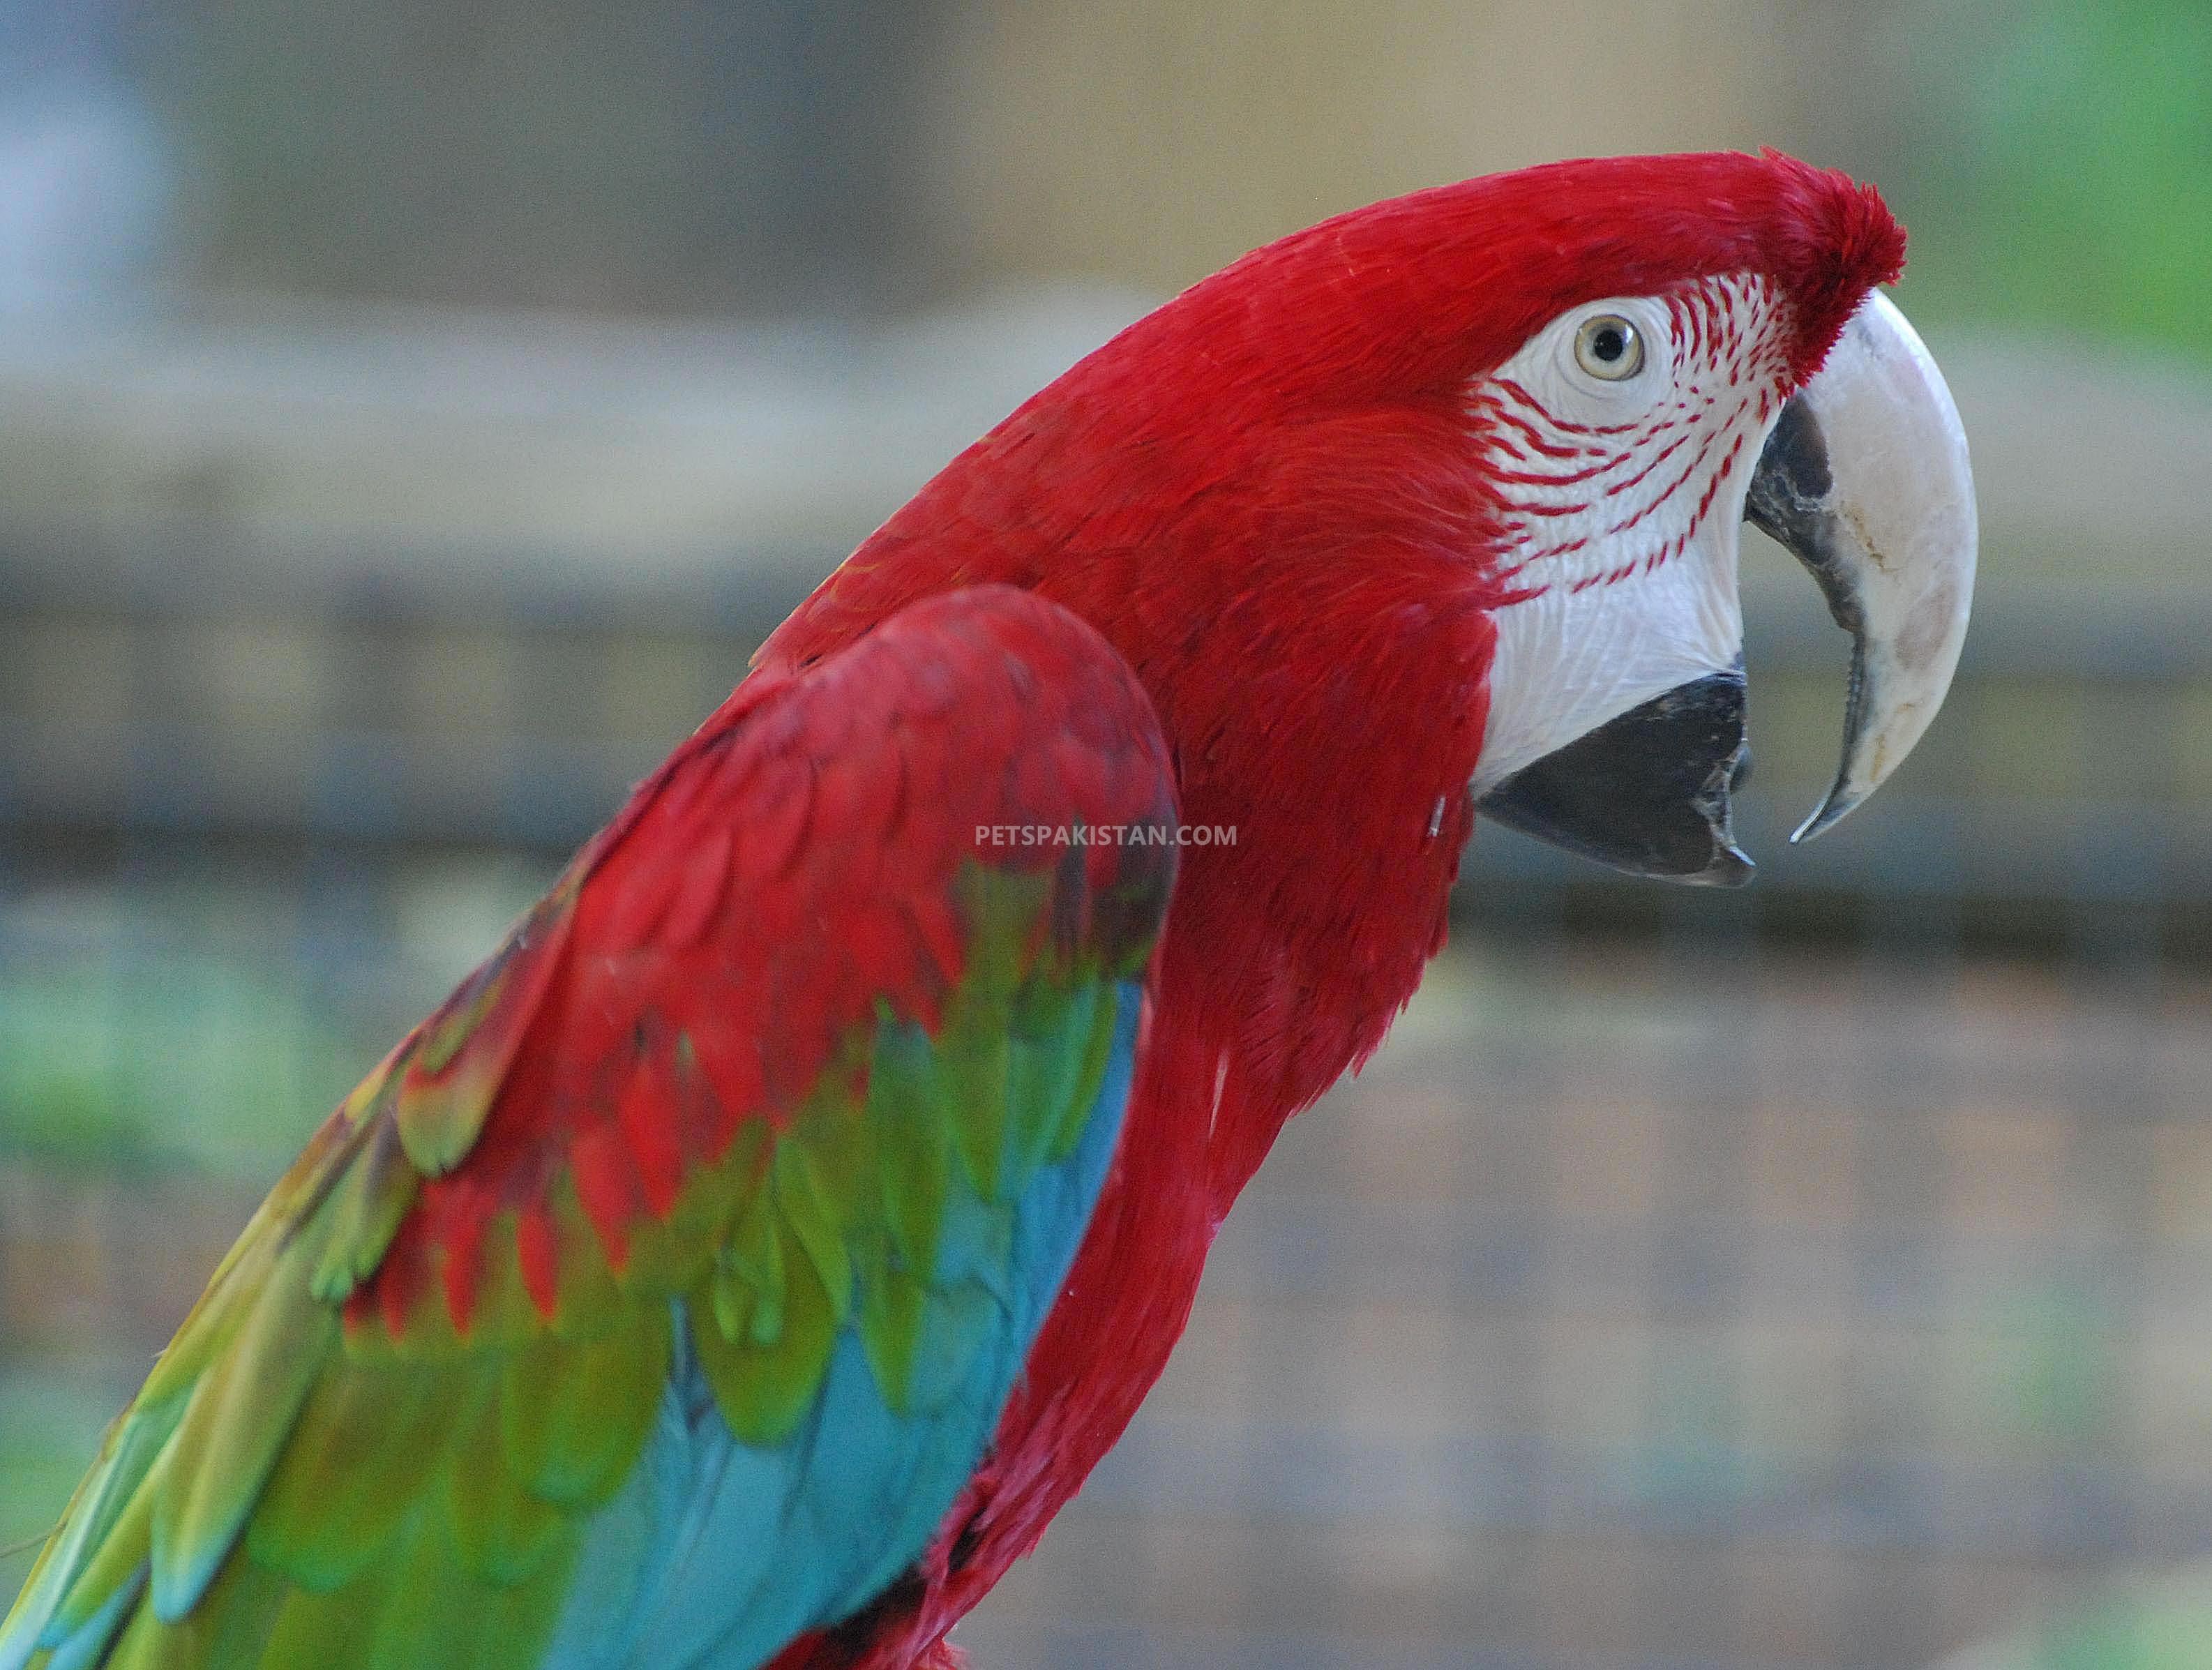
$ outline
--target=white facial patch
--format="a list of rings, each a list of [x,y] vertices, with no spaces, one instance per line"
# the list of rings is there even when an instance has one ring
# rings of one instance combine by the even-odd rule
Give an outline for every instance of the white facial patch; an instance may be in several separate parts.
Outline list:
[[[1498,608],[1486,738],[1473,788],[1478,796],[1523,767],[1669,689],[1738,665],[1743,641],[1737,575],[1740,516],[1750,476],[1780,405],[1786,371],[1766,286],[1753,276],[1712,277],[1669,296],[1614,298],[1579,306],[1553,320],[1471,392],[1470,413],[1504,506],[1499,577],[1520,595]]]

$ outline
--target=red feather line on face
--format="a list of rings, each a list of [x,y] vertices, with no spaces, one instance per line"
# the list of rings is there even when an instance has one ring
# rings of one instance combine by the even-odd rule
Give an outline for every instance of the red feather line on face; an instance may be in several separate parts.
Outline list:
[[[1526,553],[1500,571],[1521,603],[1559,586],[1577,592],[1648,574],[1680,556],[1697,536],[1749,436],[1762,426],[1789,374],[1790,313],[1761,278],[1738,275],[1705,278],[1676,288],[1666,296],[1673,338],[1672,391],[1637,422],[1606,426],[1579,424],[1554,414],[1522,381],[1505,375],[1480,381],[1468,401],[1474,444],[1492,464],[1505,546]],[[1656,519],[1659,535],[1616,556],[1616,542]],[[1587,552],[1607,565],[1591,569],[1562,561]],[[1698,495],[1686,519],[1674,515],[1686,489]],[[1570,537],[1546,537],[1561,523],[1575,528]],[[1601,525],[1589,525],[1606,506],[1617,513]]]

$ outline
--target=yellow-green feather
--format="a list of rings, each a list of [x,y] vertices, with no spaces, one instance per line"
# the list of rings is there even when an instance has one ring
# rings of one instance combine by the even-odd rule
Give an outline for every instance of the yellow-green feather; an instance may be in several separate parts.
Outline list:
[[[641,1451],[669,1372],[672,1347],[671,1318],[665,1304],[634,1305],[623,1326],[588,1342],[543,1338],[507,1356],[501,1377],[499,1435],[505,1461],[517,1479],[545,1502],[576,1508],[597,1507],[611,1496]]]
[[[455,1397],[451,1378],[419,1363],[356,1363],[332,1364],[310,1396],[248,1529],[247,1549],[254,1560],[313,1591],[328,1592],[355,1578],[385,1552],[417,1503],[420,1470],[440,1454],[453,1421]]]
[[[727,1422],[743,1442],[772,1445],[790,1434],[817,1394],[840,1328],[851,1320],[887,1408],[902,1416],[948,1397],[989,1336],[1012,1246],[1011,1201],[1045,1163],[1067,1157],[1089,1120],[1112,1050],[1115,1014],[1101,969],[1040,938],[1049,878],[969,869],[962,878],[969,958],[934,1034],[886,1009],[879,1010],[867,1049],[865,1092],[850,1072],[830,1071],[774,1141],[768,1180],[734,1216],[714,1269],[697,1284],[690,1309],[696,1351]],[[956,1215],[963,1230],[955,1268],[946,1233]]]

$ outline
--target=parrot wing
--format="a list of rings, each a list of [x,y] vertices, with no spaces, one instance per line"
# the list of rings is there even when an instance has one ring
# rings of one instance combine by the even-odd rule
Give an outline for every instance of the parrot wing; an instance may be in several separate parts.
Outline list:
[[[141,1667],[746,1665],[862,1607],[917,1558],[980,1458],[1103,1187],[1126,1100],[1144,977],[1173,882],[1173,780],[1149,703],[1120,658],[1072,615],[995,586],[921,604],[837,656],[785,678],[750,680],[653,775],[488,961],[339,1107],[258,1212],[106,1442],[0,1633],[0,1670]],[[1146,844],[992,844],[992,825],[1169,830]]]

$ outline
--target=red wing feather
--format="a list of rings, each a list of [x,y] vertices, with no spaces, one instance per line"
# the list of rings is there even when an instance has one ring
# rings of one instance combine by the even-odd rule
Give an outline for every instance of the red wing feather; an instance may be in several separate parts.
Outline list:
[[[559,1233],[551,1193],[572,1186],[602,1260],[626,1272],[638,1231],[673,1211],[687,1166],[719,1160],[747,1122],[787,1119],[851,1034],[883,1008],[931,1023],[963,966],[963,939],[950,881],[963,860],[1035,871],[1072,861],[1070,906],[1085,901],[1091,920],[1062,929],[1113,938],[1123,890],[1146,896],[1131,925],[1151,932],[1173,853],[1146,846],[993,845],[993,827],[1172,823],[1173,786],[1146,697],[1111,649],[1073,616],[1027,593],[988,586],[921,604],[820,668],[749,681],[645,783],[504,947],[412,1037],[354,1109],[357,1119],[392,1102],[412,1197],[380,1248],[352,1248],[349,1321],[408,1333],[434,1300],[436,1332],[471,1330],[489,1266],[503,1261],[535,1312],[553,1318],[580,1251]],[[859,737],[893,739],[898,770],[854,757]]]

